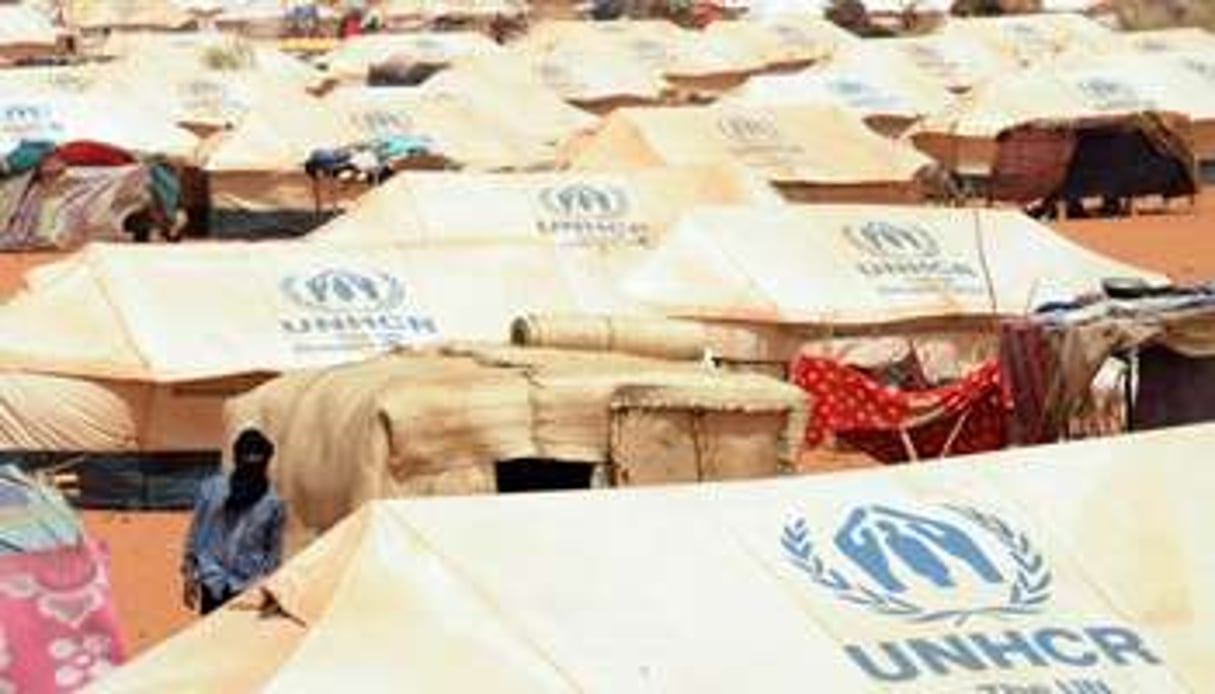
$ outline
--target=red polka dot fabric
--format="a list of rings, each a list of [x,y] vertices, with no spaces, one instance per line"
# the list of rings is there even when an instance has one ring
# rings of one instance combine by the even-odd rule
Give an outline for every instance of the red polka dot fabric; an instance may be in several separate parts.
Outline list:
[[[805,434],[805,444],[812,449],[839,440],[884,462],[899,462],[913,459],[908,443],[914,448],[914,458],[921,459],[993,450],[1007,446],[1006,424],[1009,406],[1001,385],[999,365],[995,360],[984,364],[956,383],[928,390],[905,390],[883,385],[857,370],[829,359],[801,355],[793,364],[791,381],[809,394],[811,419]]]

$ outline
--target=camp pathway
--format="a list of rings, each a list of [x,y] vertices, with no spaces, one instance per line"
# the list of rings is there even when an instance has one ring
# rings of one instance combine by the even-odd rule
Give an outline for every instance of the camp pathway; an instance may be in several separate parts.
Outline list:
[[[182,590],[178,572],[182,543],[190,518],[189,513],[82,511],[83,520],[91,536],[106,544],[110,553],[110,566],[114,598],[128,655],[133,656],[155,645],[193,621],[193,615],[182,606]]]
[[[1149,214],[1116,220],[1074,220],[1053,223],[1052,227],[1074,241],[1116,259],[1169,275],[1175,282],[1190,283],[1215,280],[1215,188],[1207,187],[1203,192],[1192,211],[1179,211],[1169,214]]]

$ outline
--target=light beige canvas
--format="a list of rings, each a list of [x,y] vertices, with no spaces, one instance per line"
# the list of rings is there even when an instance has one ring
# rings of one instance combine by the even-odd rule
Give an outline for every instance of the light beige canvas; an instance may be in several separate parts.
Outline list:
[[[1047,302],[1065,301],[1100,290],[1102,279],[1112,277],[1139,278],[1162,285],[1166,278],[1089,252],[1022,214],[1008,211],[845,205],[814,205],[767,209],[706,209],[690,212],[625,284],[632,297],[670,316],[762,323],[837,325],[890,323],[924,318],[1022,315]]]
[[[937,463],[797,479],[632,491],[377,503],[367,506],[305,551],[253,594],[154,649],[100,684],[98,691],[331,691],[335,688],[526,691],[804,692],[809,687],[837,692],[932,693],[1010,687],[1087,686],[1096,690],[1170,693],[1204,691],[1215,683],[1210,659],[1215,609],[1207,584],[1214,568],[1205,540],[1215,479],[1199,463],[1215,439],[1209,426],[1051,446],[1034,447]],[[215,643],[250,645],[248,658],[227,657],[209,668]],[[264,598],[283,612],[263,616],[251,608]]]

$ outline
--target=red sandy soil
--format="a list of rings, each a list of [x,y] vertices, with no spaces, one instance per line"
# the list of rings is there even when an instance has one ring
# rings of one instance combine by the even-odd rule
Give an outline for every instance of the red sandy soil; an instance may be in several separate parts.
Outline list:
[[[1188,283],[1215,280],[1215,188],[1208,188],[1192,209],[1143,215],[1115,220],[1082,220],[1055,222],[1054,228],[1073,240],[1091,249],[1119,260],[1168,275],[1177,283]]]
[[[193,615],[183,607],[181,600],[182,591],[178,572],[182,543],[190,518],[189,513],[83,511],[81,515],[90,534],[107,545],[110,553],[110,569],[115,601],[128,655],[133,656],[160,642],[192,621]]]

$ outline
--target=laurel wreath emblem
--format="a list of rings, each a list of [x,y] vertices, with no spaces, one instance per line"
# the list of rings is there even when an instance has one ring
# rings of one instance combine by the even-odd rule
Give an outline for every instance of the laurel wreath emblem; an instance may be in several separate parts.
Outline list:
[[[1017,568],[1016,575],[1010,584],[1007,596],[1003,603],[966,609],[931,610],[911,600],[880,591],[850,580],[837,570],[828,566],[815,552],[806,520],[802,517],[785,525],[780,540],[791,563],[818,585],[832,592],[837,599],[866,608],[876,613],[904,619],[916,623],[928,623],[952,619],[957,627],[970,619],[981,616],[1005,617],[1038,613],[1052,595],[1053,576],[1042,556],[1034,547],[1026,535],[1013,529],[1001,519],[973,508],[961,506],[944,506],[990,533],[1009,553]]]

